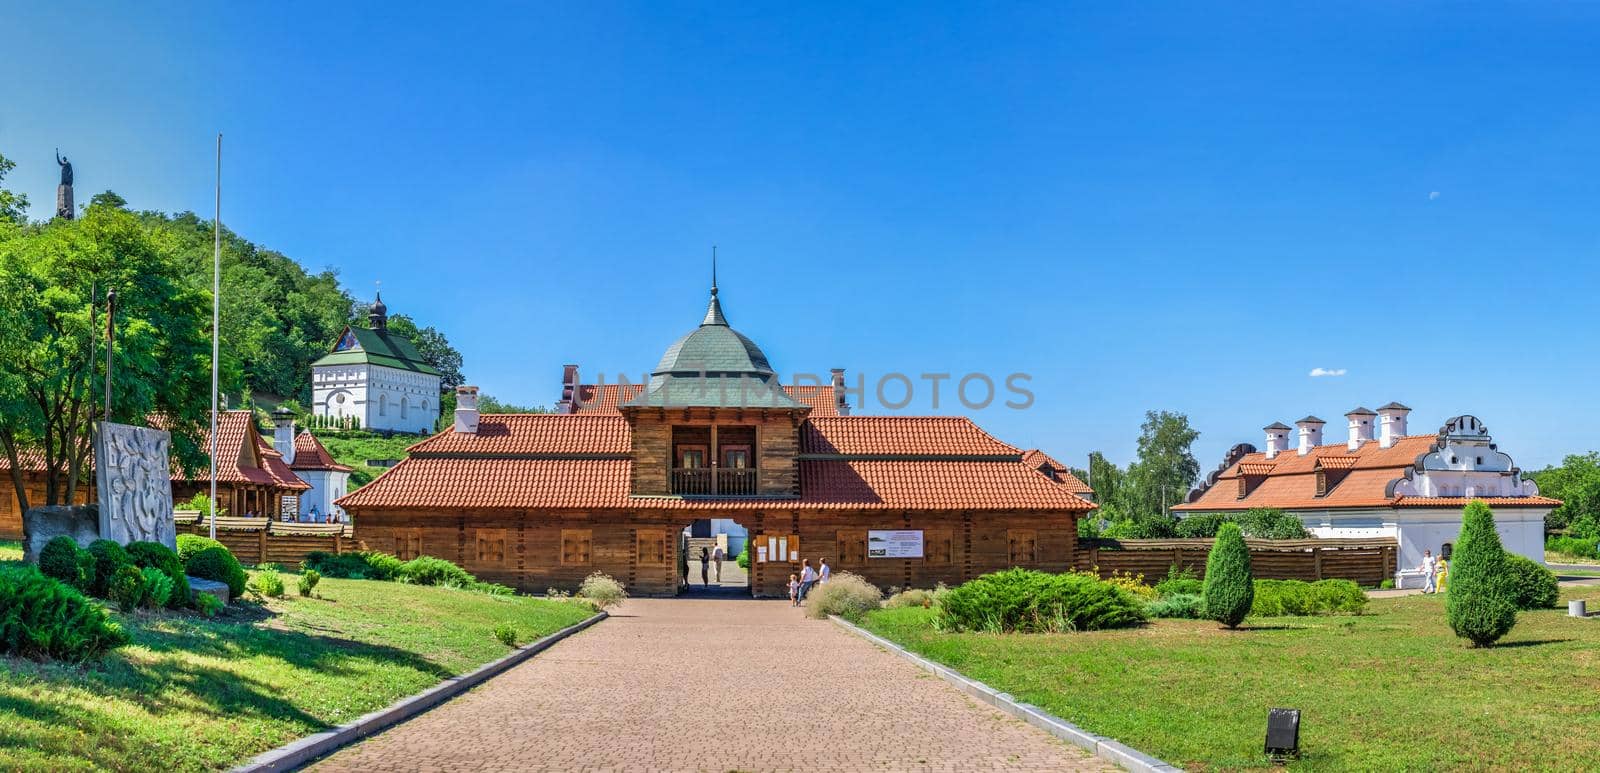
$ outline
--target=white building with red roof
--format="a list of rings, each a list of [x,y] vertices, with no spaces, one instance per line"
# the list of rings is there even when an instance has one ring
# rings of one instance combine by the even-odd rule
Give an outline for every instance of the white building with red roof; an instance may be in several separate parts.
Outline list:
[[[1452,417],[1434,434],[1408,435],[1409,407],[1392,402],[1374,411],[1359,407],[1346,413],[1348,436],[1340,442],[1323,442],[1324,420],[1308,415],[1292,428],[1278,422],[1265,427],[1265,451],[1246,443],[1233,446],[1219,467],[1174,510],[1179,516],[1275,507],[1298,515],[1310,531],[1320,537],[1394,537],[1399,543],[1397,586],[1419,585],[1423,550],[1447,554],[1460,531],[1463,507],[1479,498],[1494,508],[1497,530],[1506,549],[1543,563],[1544,516],[1561,501],[1539,495],[1537,484],[1524,478],[1509,455],[1500,450],[1481,421],[1470,415]]]

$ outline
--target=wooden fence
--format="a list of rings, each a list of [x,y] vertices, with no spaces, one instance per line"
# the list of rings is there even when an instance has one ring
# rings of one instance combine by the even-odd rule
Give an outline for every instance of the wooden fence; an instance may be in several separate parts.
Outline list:
[[[264,518],[225,517],[216,519],[216,538],[244,564],[276,563],[288,568],[298,566],[308,553],[317,551],[333,553],[360,550],[360,546],[353,536],[353,526],[346,524],[302,523],[277,521]],[[180,511],[175,514],[178,534],[210,535],[210,520],[193,511]]]
[[[1254,576],[1259,579],[1291,579],[1309,581],[1324,579],[1348,579],[1364,586],[1375,586],[1395,575],[1397,543],[1393,538],[1356,539],[1247,540]],[[1196,576],[1203,578],[1207,559],[1213,539],[1171,539],[1117,540],[1080,540],[1076,554],[1076,569],[1097,571],[1103,577],[1115,572],[1144,575],[1146,582],[1153,584],[1167,577],[1170,567],[1191,568]]]

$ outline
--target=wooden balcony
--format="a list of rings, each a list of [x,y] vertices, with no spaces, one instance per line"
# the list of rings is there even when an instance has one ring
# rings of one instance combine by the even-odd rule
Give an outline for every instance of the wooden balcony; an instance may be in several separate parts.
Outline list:
[[[758,470],[751,468],[672,468],[670,472],[671,492],[677,495],[700,496],[754,496],[758,490]]]

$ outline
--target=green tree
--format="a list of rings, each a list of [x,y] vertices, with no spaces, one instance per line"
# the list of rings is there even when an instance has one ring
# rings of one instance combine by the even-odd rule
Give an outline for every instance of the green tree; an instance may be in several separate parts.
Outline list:
[[[1567,456],[1559,467],[1549,467],[1532,475],[1542,494],[1562,500],[1563,504],[1546,515],[1546,527],[1551,530],[1570,529],[1573,535],[1584,538],[1600,537],[1600,452],[1591,452],[1587,454]]]
[[[1456,541],[1450,564],[1446,608],[1447,620],[1457,635],[1470,640],[1475,647],[1489,646],[1510,631],[1516,620],[1516,609],[1507,583],[1506,556],[1495,528],[1492,512],[1483,500],[1474,500],[1464,510],[1462,529]]]
[[[1128,469],[1119,492],[1119,504],[1135,520],[1156,519],[1170,523],[1171,519],[1167,508],[1182,501],[1199,476],[1199,465],[1192,452],[1192,445],[1200,434],[1190,426],[1185,414],[1164,411],[1149,411],[1142,426],[1138,446],[1138,458]]]
[[[111,287],[118,295],[111,420],[141,425],[152,414],[164,415],[174,436],[174,452],[187,469],[200,468],[199,429],[209,406],[209,369],[208,296],[188,286],[170,244],[149,231],[131,213],[109,206],[89,206],[81,218],[0,230],[0,375],[0,448],[11,465],[11,481],[23,507],[68,502],[87,478],[90,429],[102,410],[104,292]],[[40,455],[44,468],[44,503],[28,502],[19,457],[29,452]]]
[[[1205,611],[1208,618],[1216,620],[1228,628],[1236,628],[1250,612],[1254,599],[1254,586],[1250,555],[1238,523],[1228,522],[1220,526],[1208,558],[1203,590]]]
[[[399,314],[389,317],[388,324],[390,331],[410,340],[427,363],[441,373],[441,392],[451,391],[465,382],[461,370],[463,362],[461,354],[449,342],[445,335],[431,326],[419,327],[409,315]]]
[[[15,225],[20,225],[26,222],[26,213],[29,203],[25,195],[15,193],[0,187],[0,221]],[[15,168],[15,163],[0,153],[0,183],[3,183],[5,176]]]
[[[110,189],[91,197],[89,206],[106,206],[119,209],[127,207],[127,201],[122,197]]]
[[[478,406],[481,414],[533,414],[550,413],[549,409],[542,406],[525,406],[501,401],[488,394],[482,394],[479,398]]]

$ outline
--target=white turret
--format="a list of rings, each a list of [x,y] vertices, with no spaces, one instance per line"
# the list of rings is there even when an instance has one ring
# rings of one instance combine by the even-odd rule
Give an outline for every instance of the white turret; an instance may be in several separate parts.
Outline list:
[[[1280,422],[1276,422],[1264,428],[1266,434],[1265,451],[1265,458],[1271,460],[1288,449],[1288,438],[1292,428]]]
[[[1322,433],[1325,422],[1314,416],[1308,416],[1296,422],[1299,441],[1298,451],[1299,455],[1307,455],[1316,447],[1322,444]]]
[[[1374,439],[1374,420],[1378,414],[1364,407],[1357,407],[1346,414],[1349,432],[1347,444],[1348,450],[1353,452],[1359,449],[1363,443],[1370,442]]]
[[[1393,446],[1396,441],[1407,434],[1407,416],[1411,409],[1397,402],[1392,402],[1379,408],[1377,412],[1379,425],[1379,443],[1381,448],[1388,448]]]
[[[272,412],[272,419],[274,424],[273,441],[273,448],[282,455],[283,461],[287,464],[293,464],[295,458],[294,435],[294,413],[288,409],[281,406]]]

